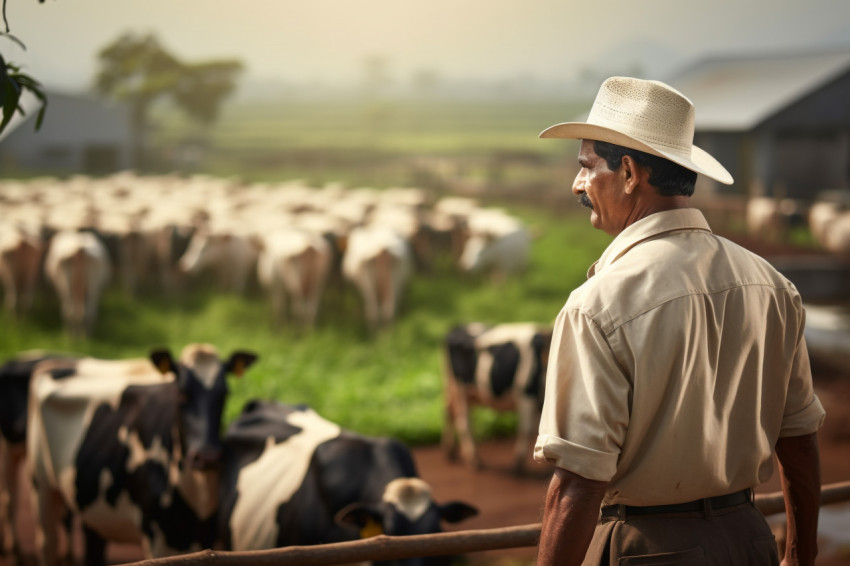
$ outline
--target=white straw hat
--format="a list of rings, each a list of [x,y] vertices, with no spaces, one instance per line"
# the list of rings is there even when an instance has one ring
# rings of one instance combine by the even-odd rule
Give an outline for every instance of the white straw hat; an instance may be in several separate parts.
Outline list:
[[[724,184],[733,184],[733,179],[729,172],[713,157],[693,144],[694,126],[694,107],[692,102],[678,91],[661,82],[624,77],[610,77],[601,85],[586,122],[575,122],[556,124],[542,131],[539,137],[598,140],[642,151],[665,158],[693,171],[703,174]]]

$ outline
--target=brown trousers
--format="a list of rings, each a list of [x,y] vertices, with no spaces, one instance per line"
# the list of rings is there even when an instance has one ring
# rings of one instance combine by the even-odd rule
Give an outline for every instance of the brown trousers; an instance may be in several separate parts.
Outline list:
[[[750,502],[737,506],[706,512],[673,513],[628,517],[624,520],[602,519],[598,524],[582,566],[677,566],[681,565],[700,566],[774,566],[780,564],[776,542],[764,517]]]

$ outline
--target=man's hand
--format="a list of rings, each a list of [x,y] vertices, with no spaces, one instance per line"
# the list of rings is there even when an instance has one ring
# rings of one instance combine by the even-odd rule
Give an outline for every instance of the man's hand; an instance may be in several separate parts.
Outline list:
[[[594,532],[607,483],[588,479],[563,469],[557,468],[550,483],[545,502],[541,534],[538,551],[537,566],[553,565],[564,566],[580,565],[584,558]]]

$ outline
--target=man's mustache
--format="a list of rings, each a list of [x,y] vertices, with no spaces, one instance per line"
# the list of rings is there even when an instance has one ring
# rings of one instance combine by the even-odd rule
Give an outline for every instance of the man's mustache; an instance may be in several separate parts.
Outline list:
[[[593,210],[593,206],[592,203],[586,193],[582,193],[579,198],[579,203],[583,206]]]

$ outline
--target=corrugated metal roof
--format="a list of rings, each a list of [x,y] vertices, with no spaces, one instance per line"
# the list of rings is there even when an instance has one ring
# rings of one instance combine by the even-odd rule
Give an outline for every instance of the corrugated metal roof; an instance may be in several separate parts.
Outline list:
[[[767,119],[796,101],[844,73],[850,71],[850,50],[836,52],[804,54],[799,55],[714,58],[698,63],[667,81],[691,99],[695,105],[696,130],[729,131],[745,131],[753,129]]]

